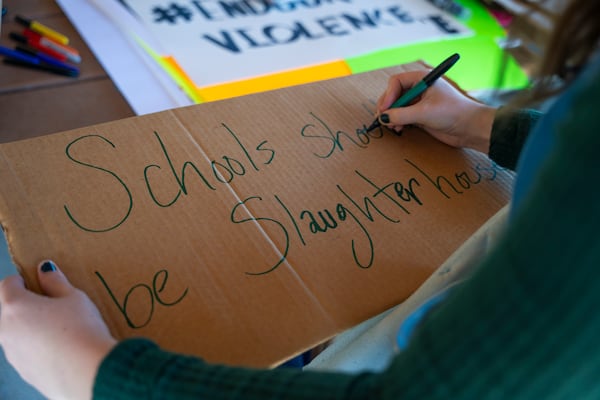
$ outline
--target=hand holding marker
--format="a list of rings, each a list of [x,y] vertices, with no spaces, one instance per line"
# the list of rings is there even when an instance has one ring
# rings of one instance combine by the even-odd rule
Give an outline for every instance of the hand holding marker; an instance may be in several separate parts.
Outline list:
[[[403,107],[411,103],[416,98],[422,94],[428,87],[434,84],[436,80],[442,76],[446,72],[457,62],[460,57],[459,55],[455,53],[435,68],[420,81],[405,93],[390,106],[390,108],[396,108]],[[379,119],[375,119],[373,123],[367,128],[367,133],[382,125]]]

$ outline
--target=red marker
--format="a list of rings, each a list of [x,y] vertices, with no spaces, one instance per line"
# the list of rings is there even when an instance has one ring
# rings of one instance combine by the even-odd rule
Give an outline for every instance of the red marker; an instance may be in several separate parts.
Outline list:
[[[77,50],[69,46],[66,46],[45,37],[29,29],[24,29],[23,35],[32,43],[39,43],[40,46],[51,49],[56,52],[60,53],[66,56],[68,60],[75,63],[79,63],[81,59]]]
[[[65,54],[59,53],[55,51],[50,48],[43,46],[38,42],[40,41],[30,40],[25,36],[12,32],[9,35],[10,38],[22,44],[28,45],[62,62],[67,61],[67,57]]]

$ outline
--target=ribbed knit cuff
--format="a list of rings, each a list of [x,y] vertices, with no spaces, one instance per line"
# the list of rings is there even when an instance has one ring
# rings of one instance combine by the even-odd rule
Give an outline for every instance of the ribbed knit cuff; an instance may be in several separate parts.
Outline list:
[[[151,398],[150,390],[153,382],[148,382],[148,378],[157,376],[158,371],[152,371],[152,369],[159,369],[162,364],[164,353],[159,352],[157,345],[147,339],[135,339],[123,340],[110,352],[100,365],[93,389],[93,400],[112,400],[140,398],[138,399]]]
[[[537,110],[529,109],[522,109],[514,110],[500,109],[497,114],[493,124],[492,129],[489,153],[489,157],[499,165],[514,171],[523,146],[531,130],[543,114]]]

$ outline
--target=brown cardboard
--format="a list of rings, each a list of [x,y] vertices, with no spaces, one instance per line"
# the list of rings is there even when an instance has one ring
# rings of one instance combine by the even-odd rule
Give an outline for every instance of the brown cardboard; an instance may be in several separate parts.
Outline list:
[[[382,128],[365,136],[363,127],[372,121],[373,106],[395,68],[117,121],[28,140],[0,145],[0,217],[14,260],[30,287],[37,289],[35,266],[46,257],[55,260],[73,283],[91,295],[116,337],[148,336],[170,350],[199,355],[212,362],[253,366],[271,366],[399,303],[413,292],[464,240],[508,201],[513,175],[496,167],[484,154],[447,147],[417,129],[406,129],[402,137]]]

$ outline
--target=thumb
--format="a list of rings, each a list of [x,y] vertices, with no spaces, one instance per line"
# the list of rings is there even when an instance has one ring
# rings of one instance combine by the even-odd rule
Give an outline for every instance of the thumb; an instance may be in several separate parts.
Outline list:
[[[54,262],[50,260],[45,260],[38,266],[38,277],[40,286],[44,294],[50,297],[61,297],[66,296],[72,292],[74,288],[63,273],[58,268]]]

